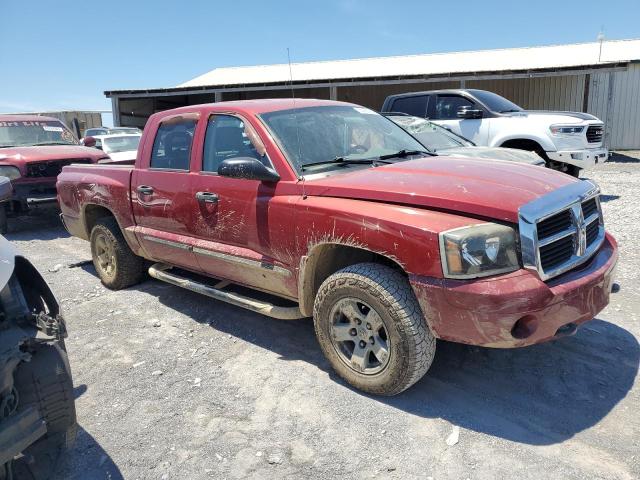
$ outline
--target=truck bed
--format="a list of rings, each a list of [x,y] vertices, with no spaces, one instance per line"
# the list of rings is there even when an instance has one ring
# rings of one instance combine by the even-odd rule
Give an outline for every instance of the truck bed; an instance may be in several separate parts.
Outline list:
[[[89,233],[85,229],[85,224],[83,220],[87,212],[87,208],[105,208],[113,213],[122,229],[135,225],[131,207],[130,190],[131,179],[134,166],[123,164],[73,164],[63,168],[57,180],[57,192],[63,220],[70,233],[88,240]]]

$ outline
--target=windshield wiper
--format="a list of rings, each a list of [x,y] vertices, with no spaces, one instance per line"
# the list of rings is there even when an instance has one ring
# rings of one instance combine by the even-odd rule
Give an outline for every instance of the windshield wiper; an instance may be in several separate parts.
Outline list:
[[[508,110],[504,110],[497,112],[500,113],[510,113],[519,112],[522,110],[516,109],[506,109]]]
[[[387,164],[393,162],[385,161],[383,157],[377,158],[353,159],[346,158],[341,156],[337,156],[333,158],[334,159],[304,164],[300,167],[304,170],[308,167],[324,165],[337,164],[341,165],[360,164],[370,164],[375,166],[379,163],[383,163]]]
[[[393,158],[403,158],[414,155],[423,154],[431,156],[437,155],[433,152],[431,152],[424,150],[409,150],[403,149],[399,151],[392,154],[381,155],[377,158],[380,160],[385,160]]]

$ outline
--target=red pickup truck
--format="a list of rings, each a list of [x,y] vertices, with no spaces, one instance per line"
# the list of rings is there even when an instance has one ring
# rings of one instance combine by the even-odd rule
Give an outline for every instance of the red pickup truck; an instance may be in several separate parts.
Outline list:
[[[436,338],[489,347],[518,347],[550,340],[575,332],[578,325],[592,318],[608,304],[617,253],[616,241],[604,229],[597,185],[538,167],[492,160],[431,156],[412,136],[381,115],[357,105],[323,100],[274,99],[189,106],[152,115],[145,128],[135,165],[73,165],[64,167],[57,184],[63,221],[71,234],[90,241],[95,268],[105,286],[119,290],[141,281],[146,272],[158,279],[277,318],[290,319],[313,316],[318,342],[333,368],[349,383],[368,392],[390,395],[403,391],[425,375],[435,355]]]
[[[0,175],[10,179],[13,189],[12,197],[0,204],[0,233],[7,233],[7,216],[16,216],[24,213],[34,206],[56,202],[55,181],[63,166],[72,163],[94,163],[109,156],[97,149],[80,146],[77,139],[61,121],[55,118],[32,115],[0,115]]]

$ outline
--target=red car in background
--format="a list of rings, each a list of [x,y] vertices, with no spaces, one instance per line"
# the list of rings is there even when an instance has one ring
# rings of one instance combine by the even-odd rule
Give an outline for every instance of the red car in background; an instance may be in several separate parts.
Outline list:
[[[71,131],[59,119],[33,115],[0,115],[0,176],[8,177],[11,181],[13,189],[12,197],[0,205],[0,233],[7,233],[7,217],[20,215],[39,205],[55,203],[57,201],[55,185],[57,177],[63,166],[73,163],[95,163],[99,160],[107,157],[105,153],[97,149],[81,146]]]

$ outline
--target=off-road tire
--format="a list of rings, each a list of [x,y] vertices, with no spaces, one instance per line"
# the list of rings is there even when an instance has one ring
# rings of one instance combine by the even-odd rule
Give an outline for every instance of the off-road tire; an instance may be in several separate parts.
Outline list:
[[[54,471],[62,453],[73,446],[78,428],[77,423],[72,378],[67,355],[59,346],[47,344],[38,348],[29,362],[22,362],[14,373],[15,386],[19,396],[18,412],[31,406],[35,406],[46,421],[47,433],[23,452],[23,456],[14,462],[14,478],[28,480],[40,480],[48,478]]]
[[[427,372],[432,363],[436,348],[436,340],[426,323],[423,313],[407,280],[400,272],[384,265],[372,263],[361,263],[344,268],[327,278],[320,287],[314,302],[314,325],[317,338],[326,357],[340,377],[358,389],[375,394],[391,396],[400,393],[414,384]],[[385,368],[377,374],[367,375],[347,366],[337,353],[331,338],[332,321],[330,313],[335,303],[347,297],[360,299],[374,308],[383,321],[388,332],[390,343],[389,359]]]
[[[580,170],[582,170],[578,167],[573,165],[567,165],[567,169],[565,173],[572,176],[576,178],[579,178]]]
[[[4,203],[0,203],[0,234],[5,235],[8,231],[7,205]]]
[[[92,229],[90,238],[92,257],[94,266],[103,284],[108,288],[114,290],[118,290],[129,287],[142,281],[146,273],[146,264],[144,259],[134,254],[129,247],[125,239],[115,218],[101,218]],[[96,238],[101,235],[112,243],[115,257],[115,270],[113,275],[108,275],[100,266],[96,253]]]

